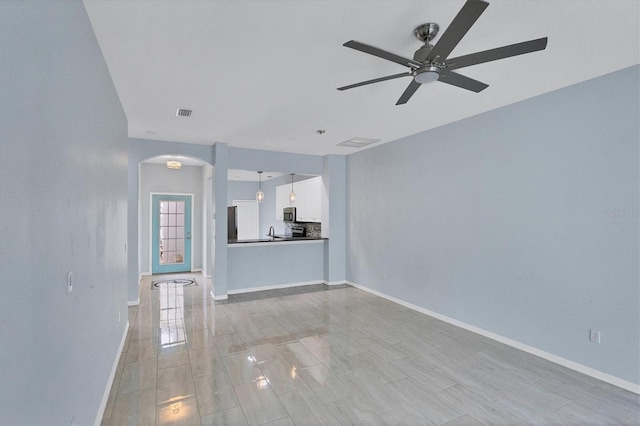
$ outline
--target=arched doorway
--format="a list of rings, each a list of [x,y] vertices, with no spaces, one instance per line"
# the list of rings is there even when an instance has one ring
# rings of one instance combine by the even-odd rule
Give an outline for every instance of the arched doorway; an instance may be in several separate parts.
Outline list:
[[[128,154],[128,189],[127,206],[128,223],[127,252],[128,272],[127,276],[128,288],[128,302],[130,306],[139,304],[139,281],[146,274],[150,274],[152,269],[150,264],[151,232],[150,213],[148,209],[151,203],[149,194],[143,195],[145,179],[159,183],[159,192],[173,192],[171,184],[178,175],[161,176],[154,178],[152,173],[148,175],[145,169],[153,165],[166,169],[166,158],[182,159],[182,165],[197,167],[200,171],[199,176],[198,191],[189,190],[185,192],[200,192],[199,201],[195,203],[193,220],[198,229],[192,229],[193,243],[193,268],[202,271],[208,279],[214,272],[213,263],[213,247],[214,223],[209,219],[213,218],[213,195],[214,147],[209,145],[195,145],[152,140],[130,139]],[[188,164],[193,160],[195,164]],[[186,168],[182,171],[190,170]]]
[[[207,235],[206,211],[211,199],[210,180],[212,167],[203,161],[195,158],[178,155],[162,155],[149,158],[140,162],[139,167],[138,213],[141,275],[175,272],[207,271]]]

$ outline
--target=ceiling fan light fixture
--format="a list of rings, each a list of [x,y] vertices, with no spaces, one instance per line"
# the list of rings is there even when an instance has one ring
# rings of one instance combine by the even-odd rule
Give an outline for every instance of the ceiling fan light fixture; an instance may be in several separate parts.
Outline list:
[[[439,72],[440,70],[438,67],[430,66],[417,71],[414,79],[417,83],[422,84],[433,82],[438,80],[440,76]]]

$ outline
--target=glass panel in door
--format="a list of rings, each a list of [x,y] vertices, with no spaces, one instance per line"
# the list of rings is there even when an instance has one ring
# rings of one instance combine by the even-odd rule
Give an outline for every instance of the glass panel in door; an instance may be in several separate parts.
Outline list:
[[[191,272],[191,195],[174,195],[164,194],[152,196],[152,273],[183,272]]]

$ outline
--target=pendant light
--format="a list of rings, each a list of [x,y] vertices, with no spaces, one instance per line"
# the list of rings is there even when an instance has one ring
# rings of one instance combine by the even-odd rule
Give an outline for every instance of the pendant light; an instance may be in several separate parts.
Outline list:
[[[289,195],[289,201],[290,203],[294,203],[296,199],[296,195],[293,188],[293,176],[296,174],[294,173],[290,173],[291,177],[291,192]]]
[[[260,171],[256,172],[259,174],[259,182],[260,180],[259,186],[259,190],[256,194],[256,200],[260,203],[262,202],[264,198],[264,194],[261,188],[261,176],[263,172],[264,171]]]

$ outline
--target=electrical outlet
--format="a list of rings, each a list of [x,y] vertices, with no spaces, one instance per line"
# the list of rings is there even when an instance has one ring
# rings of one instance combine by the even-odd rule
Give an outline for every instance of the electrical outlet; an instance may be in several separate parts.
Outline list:
[[[72,292],[73,288],[73,275],[72,271],[68,271],[67,276],[67,293],[69,294]]]
[[[599,331],[592,329],[590,331],[590,336],[589,340],[594,343],[600,344],[601,342],[601,335],[600,331]]]

